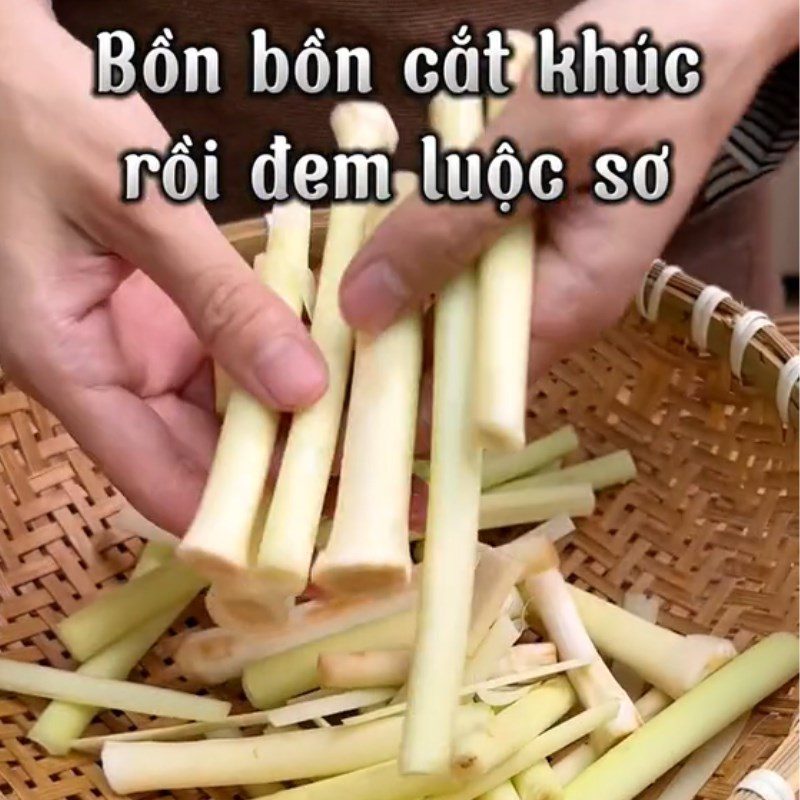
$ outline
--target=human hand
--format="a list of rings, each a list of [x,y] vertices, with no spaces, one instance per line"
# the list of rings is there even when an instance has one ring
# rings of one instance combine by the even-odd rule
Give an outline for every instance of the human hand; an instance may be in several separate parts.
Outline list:
[[[217,359],[242,387],[271,407],[288,410],[311,403],[325,390],[325,363],[302,325],[279,299],[262,286],[225,239],[200,204],[173,206],[153,190],[141,204],[125,205],[119,201],[118,154],[129,148],[164,150],[170,138],[140,96],[104,100],[91,95],[91,53],[63,30],[42,4],[8,3],[0,12],[0,364],[16,383],[51,409],[133,503],[156,522],[176,532],[185,530],[199,501],[217,435],[208,352]]]
[[[621,315],[652,260],[660,254],[690,206],[725,138],[744,111],[769,69],[797,45],[797,5],[792,0],[737,6],[734,14],[726,1],[664,3],[659,0],[589,0],[573,8],[558,23],[561,41],[575,40],[577,30],[590,22],[599,26],[605,40],[627,42],[642,28],[650,28],[657,42],[691,41],[703,48],[705,84],[701,92],[685,99],[666,95],[655,98],[601,97],[570,98],[539,95],[528,81],[513,95],[503,112],[476,145],[488,153],[500,137],[512,138],[524,153],[555,149],[564,153],[571,167],[568,199],[541,208],[532,319],[531,376],[535,379],[572,348],[592,340]],[[343,313],[354,326],[376,332],[441,288],[451,276],[472,263],[511,220],[497,216],[491,203],[436,205],[412,198],[390,215],[352,264],[340,290]],[[598,152],[613,149],[635,154],[664,140],[674,143],[672,193],[657,206],[631,201],[618,205],[599,204],[588,195],[590,161]]]

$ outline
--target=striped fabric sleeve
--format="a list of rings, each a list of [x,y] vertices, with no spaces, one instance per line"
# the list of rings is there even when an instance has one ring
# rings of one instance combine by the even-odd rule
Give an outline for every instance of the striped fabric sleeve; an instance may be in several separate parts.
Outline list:
[[[798,141],[798,54],[794,53],[770,74],[747,112],[732,131],[710,171],[700,201],[701,208],[710,206],[768,173],[777,169]]]

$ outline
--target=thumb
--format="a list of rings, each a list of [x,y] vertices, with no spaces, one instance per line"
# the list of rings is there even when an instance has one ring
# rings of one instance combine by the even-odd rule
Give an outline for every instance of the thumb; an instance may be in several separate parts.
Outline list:
[[[178,207],[154,193],[141,204],[126,206],[115,214],[107,234],[107,241],[121,256],[147,273],[178,305],[203,344],[241,387],[271,407],[281,410],[291,410],[311,404],[321,396],[327,386],[327,370],[322,356],[302,322],[278,296],[265,287],[212,221],[205,208],[198,203]]]
[[[520,215],[530,213],[532,201],[524,196],[520,197],[514,216],[497,213],[494,201],[430,203],[417,194],[407,199],[380,225],[350,265],[343,279],[340,294],[342,313],[351,325],[372,332],[379,332],[412,308],[421,304],[457,273],[474,263],[483,251]],[[532,91],[520,86],[503,110],[473,144],[473,148],[485,155],[502,138],[520,142],[526,152],[537,138]],[[473,97],[452,100],[456,103],[475,102]]]

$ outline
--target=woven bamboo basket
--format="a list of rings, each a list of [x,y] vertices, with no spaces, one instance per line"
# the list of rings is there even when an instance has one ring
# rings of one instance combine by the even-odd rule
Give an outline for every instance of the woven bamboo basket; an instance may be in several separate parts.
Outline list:
[[[735,323],[746,309],[725,298],[709,318],[706,353],[692,343],[691,320],[702,285],[682,273],[661,277],[664,266],[655,266],[645,283],[645,307],[652,320],[633,310],[599,342],[558,365],[532,389],[530,407],[530,435],[544,433],[569,420],[578,428],[587,457],[627,446],[639,464],[639,479],[621,489],[602,491],[597,512],[563,543],[563,566],[570,580],[618,602],[629,588],[661,597],[660,623],[682,633],[708,632],[731,638],[740,649],[769,632],[798,629],[797,386],[789,395],[788,425],[783,426],[775,405],[780,370],[798,351],[776,326],[763,327],[745,344],[740,381],[732,372],[729,355]],[[0,376],[0,648],[4,656],[66,668],[73,666],[53,632],[56,623],[103,588],[125,578],[143,543],[106,522],[122,505],[112,485],[48,411]],[[114,798],[95,762],[81,755],[58,760],[44,755],[24,738],[43,702],[0,695],[0,799],[51,800]],[[796,754],[796,733],[790,736],[799,701],[795,685],[761,703],[726,763],[699,796],[708,800],[727,799],[747,772],[765,762],[782,745]],[[132,679],[192,691],[200,688],[181,676],[171,657],[184,630],[207,623],[201,602],[195,604],[134,672]],[[256,220],[227,226],[228,237],[248,259],[264,246],[263,226]],[[105,712],[96,719],[91,733],[119,732],[153,722],[136,716]],[[233,789],[147,795],[185,800],[239,797]],[[315,218],[313,250],[319,255],[327,219],[323,213]],[[796,332],[796,320],[788,320],[788,330]]]

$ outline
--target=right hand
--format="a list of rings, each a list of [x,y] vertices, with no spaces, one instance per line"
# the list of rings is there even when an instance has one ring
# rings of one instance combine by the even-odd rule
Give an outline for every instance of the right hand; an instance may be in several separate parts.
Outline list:
[[[13,381],[51,409],[135,506],[160,525],[180,533],[189,525],[200,497],[217,435],[208,352],[230,373],[238,384],[272,408],[290,410],[313,403],[325,390],[327,377],[323,359],[304,327],[285,304],[263,286],[221,234],[201,204],[171,205],[151,186],[143,203],[120,203],[118,153],[128,149],[166,150],[170,138],[141,97],[102,98],[91,95],[92,61],[90,52],[62,29],[44,4],[28,1],[3,4],[0,15],[0,362]]]

